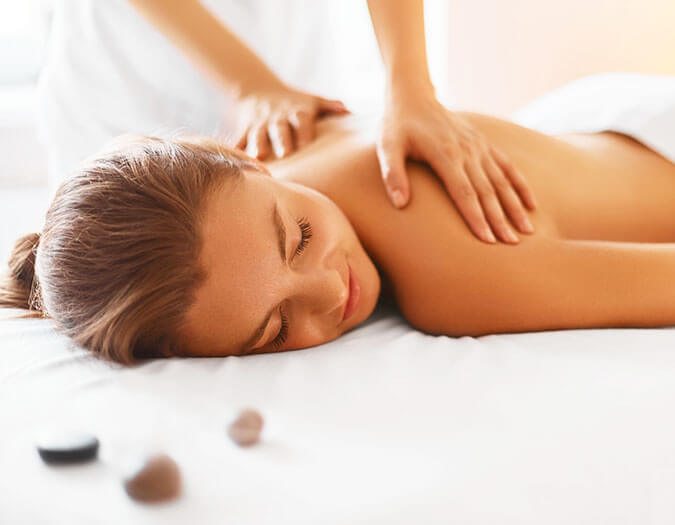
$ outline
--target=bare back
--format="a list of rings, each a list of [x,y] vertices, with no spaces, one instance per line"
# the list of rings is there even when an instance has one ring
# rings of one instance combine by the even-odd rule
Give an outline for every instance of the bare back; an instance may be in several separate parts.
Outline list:
[[[350,219],[369,254],[391,282],[399,305],[412,322],[417,319],[431,331],[446,333],[468,331],[453,328],[456,319],[465,327],[478,322],[478,312],[493,313],[493,325],[488,331],[515,331],[582,326],[600,326],[604,323],[570,315],[563,320],[565,305],[558,305],[559,312],[537,316],[536,310],[516,318],[505,314],[515,291],[494,291],[500,277],[496,271],[512,280],[513,290],[523,290],[537,280],[540,286],[527,292],[529,301],[546,302],[559,291],[551,280],[552,265],[538,260],[539,275],[523,273],[547,241],[567,239],[653,243],[675,242],[675,165],[626,136],[612,133],[548,136],[500,119],[466,112],[462,115],[510,158],[528,180],[540,205],[529,215],[536,231],[531,235],[520,235],[522,241],[513,247],[502,243],[490,246],[474,237],[440,182],[426,165],[408,162],[412,201],[403,211],[394,209],[386,197],[374,148],[374,127],[372,121],[344,118],[323,121],[316,142],[289,158],[269,164],[271,172],[316,189],[333,199]],[[461,295],[461,307],[452,304],[453,295]],[[490,279],[492,288],[484,290],[482,280]]]

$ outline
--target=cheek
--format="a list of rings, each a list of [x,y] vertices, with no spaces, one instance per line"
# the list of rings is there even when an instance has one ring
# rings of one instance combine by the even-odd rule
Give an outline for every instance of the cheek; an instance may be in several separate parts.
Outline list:
[[[331,334],[326,334],[322,328],[314,324],[311,319],[307,319],[302,328],[296,331],[293,337],[289,342],[288,348],[284,348],[284,350],[301,349],[317,346],[337,338],[341,334],[337,333]]]

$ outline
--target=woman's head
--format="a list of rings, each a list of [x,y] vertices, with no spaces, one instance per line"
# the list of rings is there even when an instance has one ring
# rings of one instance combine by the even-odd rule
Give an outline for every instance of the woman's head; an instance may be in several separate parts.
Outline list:
[[[364,250],[354,230],[341,210],[325,196],[305,186],[273,178],[264,170],[246,170],[234,184],[225,185],[209,194],[203,217],[200,262],[207,275],[204,284],[196,291],[195,300],[186,313],[183,335],[192,355],[224,355],[268,352],[314,346],[333,339],[365,320],[375,307],[380,289],[380,281],[375,267]]]
[[[273,180],[260,164],[217,143],[202,139],[165,140],[133,137],[90,159],[60,186],[47,213],[42,234],[20,238],[10,259],[10,272],[0,289],[0,305],[28,308],[54,319],[62,330],[76,342],[102,356],[126,364],[138,357],[182,355],[232,355],[248,349],[240,346],[276,300],[280,303],[287,324],[295,323],[280,350],[308,346],[330,340],[370,315],[379,291],[379,278],[347,221],[331,201],[305,187]],[[347,260],[359,266],[367,287],[356,313],[344,323],[334,323],[345,291],[337,276],[344,279]],[[270,204],[273,197],[286,234],[287,274],[271,264],[273,255],[280,266],[279,240],[268,237],[273,226]],[[256,350],[271,350],[270,345],[261,346],[282,320],[275,309]],[[301,239],[307,256],[299,267],[290,244]],[[309,283],[318,293],[311,296],[302,287]],[[292,227],[295,218],[313,222]]]

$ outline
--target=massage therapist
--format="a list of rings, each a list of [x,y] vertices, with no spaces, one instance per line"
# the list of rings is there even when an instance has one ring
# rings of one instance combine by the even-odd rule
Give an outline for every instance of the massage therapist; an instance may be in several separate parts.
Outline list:
[[[107,140],[121,133],[161,134],[178,128],[205,135],[218,135],[224,128],[231,144],[262,160],[283,157],[313,141],[315,119],[323,115],[348,112],[341,101],[330,100],[304,90],[289,81],[344,73],[317,58],[335,40],[337,50],[350,34],[330,36],[327,9],[339,9],[342,3],[317,0],[210,0],[108,0],[104,1],[62,0],[56,4],[47,59],[39,84],[40,126],[48,148],[51,190],[86,156],[98,150]],[[525,179],[501,152],[457,114],[444,108],[436,98],[427,63],[422,0],[368,0],[367,4],[385,70],[386,95],[376,147],[384,186],[394,207],[404,208],[411,198],[405,166],[406,157],[428,163],[437,174],[471,230],[483,242],[519,242],[506,217],[524,234],[534,231],[524,208],[535,209],[535,198]]]

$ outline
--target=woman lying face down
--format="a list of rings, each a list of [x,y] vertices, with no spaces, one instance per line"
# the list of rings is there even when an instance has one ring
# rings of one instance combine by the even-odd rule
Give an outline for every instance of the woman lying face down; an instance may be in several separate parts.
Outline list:
[[[304,348],[332,340],[369,317],[386,281],[403,315],[414,327],[429,333],[455,336],[590,327],[641,327],[675,325],[675,288],[671,287],[675,258],[672,201],[675,196],[675,165],[624,135],[605,133],[550,137],[499,119],[467,113],[466,117],[515,162],[531,184],[540,206],[529,216],[536,229],[515,245],[486,243],[474,237],[433,172],[426,165],[410,164],[411,202],[404,210],[394,210],[383,191],[373,141],[343,119],[327,121],[315,142],[289,158],[265,166],[218,143],[202,139],[166,140],[134,137],[87,161],[60,186],[46,215],[42,233],[19,238],[11,257],[9,273],[0,285],[0,306],[31,309],[34,317],[49,317],[74,341],[98,355],[122,363],[155,356],[227,356]]]

